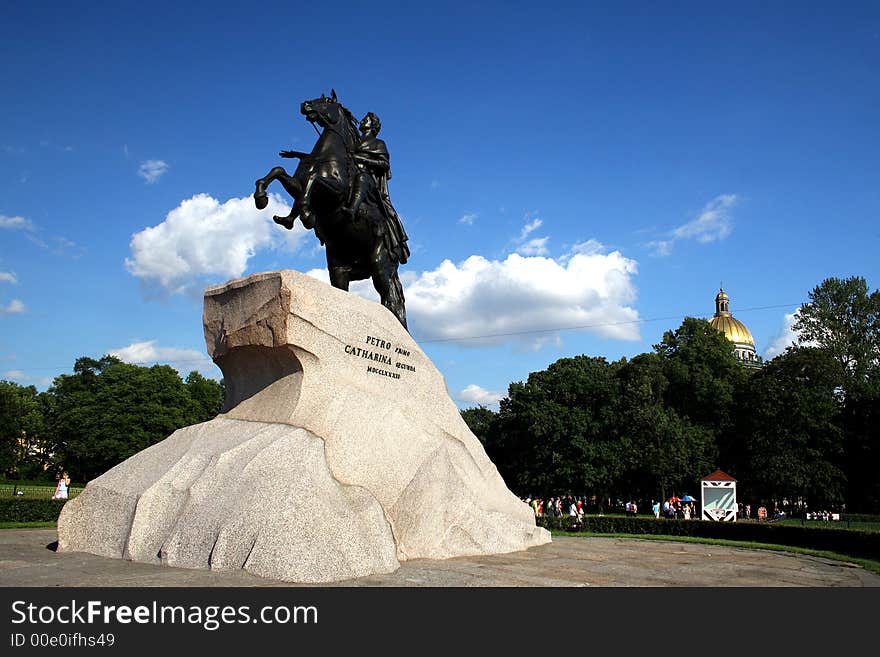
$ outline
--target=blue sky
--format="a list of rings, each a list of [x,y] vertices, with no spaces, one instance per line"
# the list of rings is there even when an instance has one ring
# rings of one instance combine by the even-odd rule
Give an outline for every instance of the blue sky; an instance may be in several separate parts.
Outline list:
[[[877,4],[739,3],[733,8],[694,3],[553,4],[548,10],[531,3],[429,3],[237,5],[206,3],[97,6],[7,2],[0,12],[0,363],[0,377],[44,388],[80,356],[116,352],[129,360],[170,364],[220,376],[204,355],[200,295],[205,286],[253,272],[281,268],[321,272],[325,258],[312,232],[283,230],[252,206],[253,181],[278,163],[279,149],[309,150],[316,135],[298,111],[300,102],[334,90],[358,117],[371,110],[380,115],[392,162],[391,196],[410,236],[411,261],[403,268],[411,330],[446,378],[451,395],[463,406],[494,401],[509,385],[561,357],[585,353],[615,359],[646,351],[686,315],[710,317],[720,281],[731,296],[731,311],[753,331],[759,354],[775,354],[790,315],[813,287],[829,276],[864,275],[872,289],[880,286],[877,254],[880,241],[880,8]]]

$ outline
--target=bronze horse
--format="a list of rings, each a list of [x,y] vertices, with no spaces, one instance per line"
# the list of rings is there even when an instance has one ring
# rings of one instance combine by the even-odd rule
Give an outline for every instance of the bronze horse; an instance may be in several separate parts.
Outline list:
[[[289,216],[283,217],[273,216],[274,221],[290,230],[298,216],[307,229],[314,229],[316,235],[325,246],[330,282],[335,287],[347,291],[351,281],[371,278],[384,306],[393,312],[403,326],[407,328],[404,294],[398,275],[398,266],[406,262],[409,252],[405,244],[406,236],[400,228],[403,239],[398,241],[388,239],[388,218],[381,198],[375,194],[366,197],[355,217],[345,211],[353,178],[359,172],[353,154],[360,140],[356,122],[350,111],[340,104],[334,90],[330,95],[301,103],[301,112],[308,121],[321,127],[320,135],[311,152],[281,151],[280,156],[300,158],[300,162],[292,176],[278,165],[256,181],[255,204],[258,209],[264,209],[268,203],[266,189],[273,180],[278,180],[294,201]]]

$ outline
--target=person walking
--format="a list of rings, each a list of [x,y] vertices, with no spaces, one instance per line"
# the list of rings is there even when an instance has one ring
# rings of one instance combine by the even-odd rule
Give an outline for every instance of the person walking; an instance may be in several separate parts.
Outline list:
[[[68,473],[64,472],[59,478],[53,495],[53,499],[61,499],[65,500],[69,498],[69,489],[70,479]]]

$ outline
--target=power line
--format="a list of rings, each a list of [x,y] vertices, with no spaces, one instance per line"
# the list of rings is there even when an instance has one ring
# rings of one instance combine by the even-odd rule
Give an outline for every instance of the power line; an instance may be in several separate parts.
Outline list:
[[[124,363],[137,365],[156,364],[165,364],[204,363],[207,361],[212,362],[208,357],[197,359],[183,359],[177,360],[165,359],[155,360],[157,359],[131,361],[123,360]],[[29,371],[55,370],[64,368],[68,366],[42,367],[27,367],[16,364],[10,371],[16,371],[20,367]]]
[[[660,321],[678,320],[686,316],[697,316],[697,314],[680,313],[676,315],[612,322],[605,322],[582,325],[541,329],[458,337],[425,339],[412,338],[420,344],[430,344],[456,342],[463,342],[476,340],[560,332],[591,329],[622,325],[641,324]],[[143,365],[150,364],[173,364],[202,363],[210,359],[206,357],[194,359],[175,359],[124,361],[129,364]],[[755,311],[784,308],[800,307],[803,302],[799,302],[738,309],[737,314]],[[20,366],[29,371],[63,369],[67,366],[45,367],[28,367]]]
[[[421,344],[448,342],[459,342],[483,339],[527,335],[598,328],[614,326],[637,324],[660,321],[676,320],[686,316],[695,316],[686,314],[679,315],[612,322],[606,322],[584,325],[538,329],[463,337],[441,338],[418,340]],[[800,307],[801,303],[791,303],[738,309],[737,314],[750,311],[796,307]]]

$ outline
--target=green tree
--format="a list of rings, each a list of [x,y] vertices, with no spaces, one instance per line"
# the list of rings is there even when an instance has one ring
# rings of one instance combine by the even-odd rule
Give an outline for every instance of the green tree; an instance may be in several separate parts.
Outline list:
[[[605,358],[577,357],[560,359],[543,371],[531,373],[527,381],[510,384],[507,398],[501,400],[500,412],[487,441],[487,451],[510,487],[522,494],[541,495],[563,493],[605,492],[612,489],[619,475],[624,471],[626,450],[621,448],[618,437],[612,430],[616,411],[616,384],[611,368]]]
[[[19,445],[22,434],[20,408],[21,394],[19,390],[21,386],[13,382],[4,380],[0,384],[0,472],[6,476],[14,475],[18,460]]]
[[[198,405],[200,421],[205,421],[214,417],[221,411],[224,402],[225,392],[223,383],[206,378],[196,371],[191,371],[185,380],[187,390],[192,400]]]
[[[26,478],[43,476],[51,463],[54,447],[46,431],[45,418],[46,408],[49,401],[44,393],[39,393],[34,386],[24,386],[8,381],[0,381],[0,471],[7,476]]]
[[[843,385],[848,395],[860,395],[876,385],[880,368],[880,291],[869,292],[866,280],[861,277],[851,277],[846,279],[832,278],[826,279],[809,293],[810,302],[801,306],[793,327],[801,345],[815,344],[834,358],[840,365],[845,376]]]
[[[704,320],[687,316],[677,330],[665,332],[661,343],[654,346],[655,351],[663,360],[663,370],[669,383],[665,395],[666,404],[691,421],[716,435],[724,430],[730,425],[733,408],[734,394],[747,375],[734,356],[734,345],[719,331]]]
[[[709,472],[716,459],[717,451],[711,433],[693,424],[665,402],[670,384],[664,372],[664,361],[658,353],[638,355],[628,362],[622,362],[618,370],[620,385],[620,412],[617,419],[619,430],[633,447],[628,461],[631,471],[628,479],[627,494],[647,499],[664,499],[671,493],[692,490],[701,476]]]
[[[851,398],[846,400],[842,425],[845,437],[844,443],[846,452],[845,469],[847,476],[847,509],[872,513],[880,513],[880,478],[877,473],[880,472],[880,393],[875,385],[871,390],[855,399]]]
[[[166,365],[155,365],[149,368],[124,363],[110,355],[100,359],[81,358],[76,361],[73,374],[58,376],[49,391],[54,400],[50,426],[59,444],[58,458],[74,479],[86,482],[132,455],[166,438],[177,429],[209,418],[211,407],[205,408],[204,402],[214,403],[209,395],[194,400],[190,390],[206,391],[211,385],[192,376],[192,387],[186,386],[174,369]]]
[[[737,473],[743,488],[766,501],[804,498],[813,509],[844,502],[846,478],[843,468],[844,448],[839,420],[842,404],[839,387],[843,375],[839,363],[823,349],[796,346],[770,361],[752,379],[743,396],[743,407],[748,410],[739,419],[742,468]]]
[[[497,418],[497,413],[481,405],[460,411],[462,417],[472,432],[485,447]]]
[[[876,474],[880,466],[880,437],[877,424],[880,405],[880,290],[869,291],[865,278],[854,276],[846,279],[833,278],[826,279],[809,293],[810,302],[801,306],[794,328],[798,333],[800,344],[815,344],[837,362],[842,375],[840,384],[845,400],[840,422],[842,428],[845,453],[844,467],[848,481],[846,500],[849,509],[880,512],[880,483]]]

